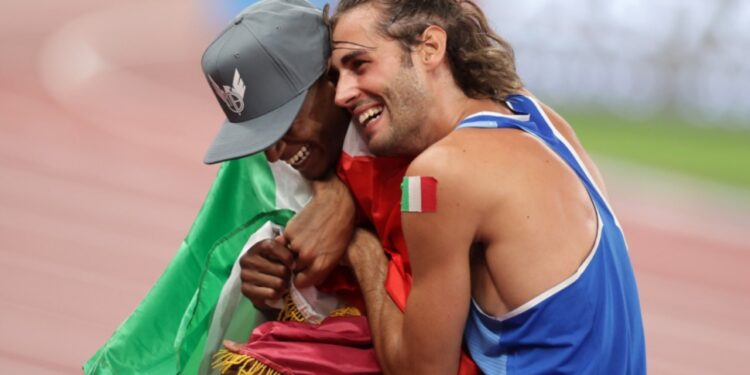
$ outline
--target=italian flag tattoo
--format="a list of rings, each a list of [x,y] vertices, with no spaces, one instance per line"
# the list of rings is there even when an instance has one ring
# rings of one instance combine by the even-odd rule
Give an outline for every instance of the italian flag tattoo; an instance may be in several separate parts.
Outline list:
[[[434,177],[412,176],[404,176],[401,186],[402,193],[401,206],[401,212],[436,212],[436,197],[437,181]]]

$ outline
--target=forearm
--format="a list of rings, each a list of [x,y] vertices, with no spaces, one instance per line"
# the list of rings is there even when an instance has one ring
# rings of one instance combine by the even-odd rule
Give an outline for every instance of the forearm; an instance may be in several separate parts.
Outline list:
[[[336,208],[340,222],[346,222],[351,226],[353,223],[356,209],[354,200],[349,189],[339,178],[335,173],[331,173],[326,178],[319,180],[311,181],[311,185],[315,201],[320,201],[324,204],[329,204]]]
[[[369,324],[377,357],[384,373],[388,374],[409,373],[408,364],[404,361],[408,356],[403,344],[403,315],[387,293],[384,287],[388,265],[386,256],[376,238],[365,240],[361,239],[362,233],[356,231],[349,252],[349,259],[361,289],[365,302]]]
[[[290,248],[297,253],[295,285],[300,288],[319,284],[340,261],[351,238],[355,213],[355,205],[348,188],[340,181],[336,175],[332,174],[324,180],[312,182],[313,198],[302,210],[290,220],[284,232],[285,237]]]

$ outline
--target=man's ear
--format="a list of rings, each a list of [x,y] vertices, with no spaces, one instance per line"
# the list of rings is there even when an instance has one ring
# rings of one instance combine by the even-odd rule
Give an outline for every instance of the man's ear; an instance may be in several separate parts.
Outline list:
[[[429,25],[423,32],[421,36],[422,42],[418,50],[418,55],[423,65],[429,69],[433,69],[438,66],[443,62],[446,53],[447,43],[447,32],[442,28],[435,25]]]

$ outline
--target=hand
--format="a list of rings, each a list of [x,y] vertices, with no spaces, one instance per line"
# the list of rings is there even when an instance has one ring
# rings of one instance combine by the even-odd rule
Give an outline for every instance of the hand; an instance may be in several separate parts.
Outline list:
[[[294,255],[287,247],[282,237],[260,241],[253,246],[239,259],[241,270],[240,277],[242,282],[241,287],[243,294],[252,301],[256,308],[263,309],[270,309],[265,301],[278,299],[287,290],[292,268],[294,264]]]
[[[242,344],[229,340],[224,340],[223,343],[224,348],[229,351],[235,353],[239,353],[242,348]]]
[[[325,181],[313,181],[313,199],[298,213],[288,222],[284,235],[292,250],[297,253],[294,283],[299,288],[320,284],[342,258],[352,235],[355,209],[353,199],[348,189],[334,174]]]

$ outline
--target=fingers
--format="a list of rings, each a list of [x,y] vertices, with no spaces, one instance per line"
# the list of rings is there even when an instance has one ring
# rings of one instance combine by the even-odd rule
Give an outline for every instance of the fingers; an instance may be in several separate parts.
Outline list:
[[[283,243],[286,248],[294,255],[294,264],[293,271],[298,272],[308,268],[315,262],[317,258],[321,256],[312,245],[311,243],[306,243],[301,240],[297,240],[289,233],[285,232],[283,239],[275,239],[278,243]]]
[[[252,246],[240,259],[240,264],[243,268],[246,266],[260,266],[260,257],[272,263],[279,263],[288,268],[292,268],[295,260],[295,255],[283,244],[278,241],[280,236],[273,240],[269,239],[261,241]]]
[[[241,290],[244,295],[251,300],[257,308],[267,308],[266,300],[278,300],[289,287],[289,270],[285,275],[280,277],[261,273],[254,270],[250,270],[242,269],[240,276],[242,281],[241,286]]]
[[[288,281],[290,277],[290,272],[287,270],[286,272],[279,275],[274,275],[260,272],[256,270],[248,269],[241,269],[240,278],[244,284],[245,283],[260,287],[284,291],[288,286]]]
[[[296,256],[293,270],[295,273],[294,284],[299,288],[304,288],[309,286],[318,285],[323,282],[330,272],[339,262],[344,256],[343,251],[331,251],[331,247],[328,243],[323,244],[316,242],[305,242],[297,237],[291,237],[292,234],[285,232],[287,246]]]
[[[262,309],[268,308],[266,301],[274,301],[279,299],[283,295],[283,291],[265,287],[261,287],[247,283],[242,283],[241,288],[242,293],[252,302],[255,307]]]
[[[285,231],[283,240],[285,245],[294,255],[295,269],[293,270],[298,271],[310,267],[316,259],[325,254],[325,251],[321,251],[320,247],[326,245],[316,242],[306,241],[304,236],[297,236],[292,232]]]
[[[319,284],[343,257],[352,235],[354,216],[354,204],[347,188],[333,174],[328,182],[320,184],[312,200],[288,222],[283,234],[285,238],[285,244],[296,256],[293,270],[297,273],[294,284],[300,287]],[[344,198],[349,198],[345,203]]]
[[[296,270],[300,270],[306,268],[312,265],[318,258],[325,253],[322,251],[318,251],[310,244],[299,244],[295,246],[293,241],[291,247],[296,254]]]
[[[236,342],[229,340],[223,340],[223,345],[227,350],[235,353],[239,353],[242,347],[242,345]]]
[[[296,257],[293,270],[295,274],[294,283],[298,288],[302,288],[320,284],[328,275],[338,262],[339,258],[343,257],[343,254],[335,256],[330,253],[314,247],[313,244],[305,243],[295,244],[294,239],[287,239],[291,251],[295,253]]]
[[[316,285],[323,281],[324,277],[320,273],[313,271],[310,267],[295,274],[294,279],[294,284],[298,289],[307,288],[305,287]]]
[[[243,256],[240,260],[241,276],[247,278],[247,275],[251,275],[256,273],[269,275],[281,278],[289,277],[290,267],[283,263],[276,260],[270,259],[261,255],[252,255],[250,256]]]
[[[338,259],[329,256],[321,255],[313,261],[311,265],[308,267],[298,271],[295,275],[294,280],[294,285],[298,288],[304,288],[309,286],[318,285],[323,282],[330,272],[338,263]]]
[[[290,250],[275,240],[270,239],[259,242],[250,248],[240,259],[241,270],[240,275],[242,293],[253,302],[256,307],[262,308],[266,307],[265,301],[278,299],[288,288],[289,280],[291,276],[291,268],[294,264],[294,257]]]
[[[274,242],[278,243],[279,244],[288,248],[291,246],[284,235],[279,235],[274,238]]]

